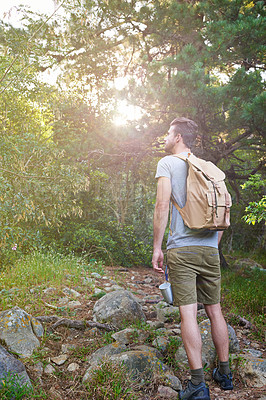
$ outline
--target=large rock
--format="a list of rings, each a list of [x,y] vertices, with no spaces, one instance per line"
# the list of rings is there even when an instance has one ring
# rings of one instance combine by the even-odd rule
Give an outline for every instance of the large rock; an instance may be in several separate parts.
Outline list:
[[[169,370],[169,367],[166,365],[154,355],[150,352],[141,351],[137,350],[132,350],[127,352],[116,355],[111,356],[110,360],[115,363],[122,363],[127,369],[133,380],[137,380],[144,383],[148,380],[152,379],[155,375],[163,373]]]
[[[8,353],[6,349],[0,345],[0,389],[3,384],[3,380],[10,379],[14,380],[15,385],[18,388],[22,386],[26,386],[30,389],[32,386],[24,365],[17,359],[12,355]],[[16,387],[14,388],[16,392]]]
[[[111,344],[110,344],[99,349],[89,356],[87,360],[89,365],[89,368],[87,369],[83,378],[83,383],[90,381],[93,371],[104,362],[110,359],[111,356],[114,355],[119,354],[126,351],[127,347],[124,345],[116,342]]]
[[[133,295],[129,292],[125,290],[119,290],[105,295],[99,300],[95,304],[93,311],[94,317],[93,316],[94,321],[105,323],[109,323],[119,329],[125,328],[125,323],[132,323],[141,320],[147,321],[141,306],[136,300]]]
[[[155,375],[165,373],[169,379],[172,377],[169,368],[157,357],[162,355],[157,350],[151,347],[142,345],[137,347],[133,350],[126,351],[126,346],[113,343],[98,350],[89,357],[88,361],[90,365],[85,374],[82,382],[86,382],[90,381],[93,371],[106,361],[111,361],[114,365],[121,364],[125,365],[131,377],[143,383],[155,376]]]
[[[216,359],[216,351],[212,340],[211,331],[211,324],[209,319],[202,321],[199,325],[202,342],[202,359],[203,365],[206,365],[208,367],[213,367]],[[229,348],[231,353],[235,353],[239,351],[239,343],[234,330],[230,325],[228,325],[229,339]],[[183,343],[178,349],[175,355],[176,362],[183,366],[187,366],[188,364],[187,357]]]
[[[121,344],[116,342],[111,344],[110,344],[98,349],[92,354],[88,357],[87,362],[91,365],[96,365],[103,362],[104,360],[109,358],[111,356],[117,354],[121,354],[119,353],[124,352],[128,349],[127,348],[124,344]]]
[[[16,306],[10,310],[7,310],[0,313],[0,339],[3,340],[9,350],[18,354],[22,358],[31,356],[34,350],[38,348],[40,344],[37,337],[41,337],[44,331],[41,324],[34,318],[23,310]]]
[[[237,353],[240,351],[240,347],[238,339],[235,332],[234,328],[228,324],[227,325],[229,337],[229,352],[232,353]]]
[[[258,388],[266,387],[266,360],[259,357],[255,357],[250,354],[240,354],[239,356],[234,358],[232,362],[238,364],[238,369],[242,378],[247,385]]]
[[[112,337],[114,339],[118,342],[125,345],[135,343],[143,343],[148,338],[149,334],[149,332],[143,330],[130,328],[127,328],[121,331],[120,331],[113,334]]]
[[[154,347],[153,347],[146,345],[138,345],[133,347],[135,348],[131,350],[146,352],[145,353],[151,354],[149,355],[152,357],[156,357],[160,359],[161,360],[163,359],[163,355],[159,350]]]
[[[233,267],[236,270],[242,270],[250,269],[248,270],[257,269],[263,270],[263,269],[262,265],[258,263],[253,260],[248,258],[243,258],[245,259],[239,259],[234,262]]]
[[[156,307],[157,319],[162,322],[173,322],[178,320],[179,318],[179,307],[172,306],[165,302],[161,302],[156,305]]]
[[[178,392],[169,387],[161,385],[158,388],[158,394],[160,398],[172,400],[176,400],[178,395]]]

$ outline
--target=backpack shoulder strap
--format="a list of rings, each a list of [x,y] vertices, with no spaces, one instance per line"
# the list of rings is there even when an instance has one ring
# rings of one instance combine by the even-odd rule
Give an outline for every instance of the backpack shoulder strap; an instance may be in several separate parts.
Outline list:
[[[173,156],[183,160],[183,161],[187,161],[188,158],[191,153],[189,153],[188,156],[182,155],[184,154],[173,154]]]
[[[183,160],[187,162],[188,158],[191,153],[188,153],[188,156],[186,156],[182,154],[173,154],[173,156]],[[174,203],[175,208],[180,212],[181,211],[181,207],[179,207],[179,206],[174,199],[172,195],[171,197],[171,201],[173,205]],[[171,222],[171,218],[170,216],[170,220]],[[172,209],[171,212],[172,214]]]
[[[174,156],[188,162],[188,164],[189,164],[193,165],[196,169],[200,170],[206,177],[212,181],[221,181],[225,179],[225,175],[223,171],[219,169],[216,165],[209,161],[204,160],[197,157],[193,154],[188,152],[188,156],[185,156],[181,154],[175,155]]]

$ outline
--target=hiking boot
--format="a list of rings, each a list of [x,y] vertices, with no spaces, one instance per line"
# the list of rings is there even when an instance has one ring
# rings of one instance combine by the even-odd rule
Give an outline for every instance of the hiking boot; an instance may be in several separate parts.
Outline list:
[[[201,383],[197,385],[193,385],[191,381],[187,381],[187,386],[185,390],[180,390],[179,393],[179,400],[210,400],[209,390],[206,386],[204,382],[201,382]]]
[[[226,390],[232,390],[233,388],[232,378],[232,374],[230,371],[229,375],[223,374],[223,375],[219,372],[218,368],[215,368],[213,372],[213,379],[220,385],[221,389]]]

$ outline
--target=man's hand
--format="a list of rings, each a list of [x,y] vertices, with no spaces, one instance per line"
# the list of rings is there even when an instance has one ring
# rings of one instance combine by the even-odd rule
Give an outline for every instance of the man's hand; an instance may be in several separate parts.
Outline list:
[[[152,261],[153,269],[157,272],[163,274],[164,274],[163,265],[164,256],[162,250],[160,249],[158,250],[154,250],[153,255]]]

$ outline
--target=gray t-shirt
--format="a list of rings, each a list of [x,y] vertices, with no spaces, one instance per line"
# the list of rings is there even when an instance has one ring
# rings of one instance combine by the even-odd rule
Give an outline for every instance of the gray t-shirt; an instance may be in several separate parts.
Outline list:
[[[207,246],[217,248],[218,246],[218,232],[211,232],[207,230],[206,231],[192,230],[185,226],[182,217],[176,208],[170,204],[172,208],[172,215],[170,231],[167,242],[167,249],[176,248],[186,246]],[[163,177],[170,178],[172,190],[172,195],[180,208],[184,207],[186,200],[186,189],[187,173],[188,167],[186,162],[174,156],[170,155],[161,159],[157,165],[156,178]],[[184,152],[180,154],[187,156],[187,153]]]

